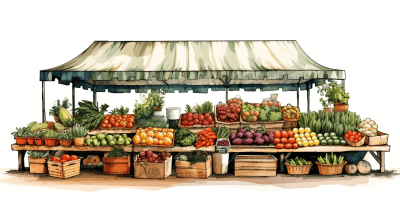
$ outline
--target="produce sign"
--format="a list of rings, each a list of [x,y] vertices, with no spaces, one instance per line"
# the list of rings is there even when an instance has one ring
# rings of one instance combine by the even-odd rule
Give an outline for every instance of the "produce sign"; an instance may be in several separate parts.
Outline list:
[[[106,133],[97,133],[97,134],[86,138],[85,140],[85,144],[89,146],[107,146],[124,145],[128,145],[132,144],[132,139],[127,136],[127,134],[118,135],[120,134],[109,135]]]
[[[248,126],[244,128],[238,129],[237,133],[231,133],[229,138],[232,143],[232,145],[268,145],[273,142],[274,137],[272,132],[267,132],[266,133],[265,128],[262,124],[261,128],[256,131],[252,131],[250,127],[248,127]]]
[[[147,127],[149,128],[138,128],[134,137],[133,140],[134,145],[151,146],[172,147],[173,147],[174,143],[175,134],[175,130],[173,129]]]
[[[196,148],[205,147],[206,147],[214,145],[214,142],[217,138],[217,136],[215,132],[213,132],[211,128],[208,128],[203,131],[198,133],[197,132],[198,140],[195,144]]]
[[[218,121],[228,123],[240,122],[239,121],[240,105],[236,105],[236,106],[233,104],[228,105],[226,104],[218,104],[216,107],[217,122]]]
[[[291,149],[296,149],[300,146],[299,145],[297,142],[296,144],[296,140],[294,136],[294,132],[292,131],[278,131],[278,130],[273,133],[274,136],[273,143],[277,149],[284,149],[282,148]]]
[[[61,157],[53,156],[52,155],[51,161],[58,162],[66,162],[76,160],[78,159],[78,156],[74,155],[63,154]]]
[[[130,129],[134,128],[134,122],[135,118],[134,115],[128,114],[130,115],[123,115],[115,114],[117,115],[111,114],[110,115],[106,115],[103,120],[101,125],[100,125],[99,129]]]
[[[163,163],[166,159],[171,157],[171,154],[167,152],[157,152],[147,151],[145,152],[140,152],[139,157],[137,160],[137,162],[141,162],[158,163]]]

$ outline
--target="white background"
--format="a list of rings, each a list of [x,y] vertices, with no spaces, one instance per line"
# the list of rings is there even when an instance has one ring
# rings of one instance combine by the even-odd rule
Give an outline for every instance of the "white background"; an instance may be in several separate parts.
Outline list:
[[[10,150],[10,146],[14,141],[10,134],[17,127],[25,126],[33,120],[41,121],[41,84],[38,71],[60,65],[74,58],[96,40],[297,40],[304,51],[317,62],[328,67],[347,70],[346,88],[350,93],[349,109],[360,114],[363,119],[369,117],[377,122],[380,130],[390,134],[391,153],[386,153],[386,170],[400,168],[398,145],[396,134],[398,118],[399,58],[399,3],[394,1],[331,1],[237,1],[139,1],[70,1],[63,3],[52,1],[2,1],[0,7],[1,31],[1,95],[2,103],[1,112],[2,124],[1,133],[0,168],[17,169],[17,153]],[[400,198],[398,191],[400,184],[399,178],[381,183],[353,187],[334,185],[311,188],[288,189],[260,191],[234,188],[227,186],[203,187],[177,187],[156,191],[145,190],[119,189],[85,192],[39,188],[0,184],[1,218],[6,223],[39,222],[68,223],[125,221],[202,223],[207,222],[258,223],[276,220],[284,223],[293,219],[298,223],[315,222],[334,223],[355,221],[380,222],[396,216]],[[167,94],[166,107],[177,106],[184,108],[185,104],[210,100],[215,104],[225,99],[225,92],[210,92],[206,94]],[[133,93],[127,94],[98,93],[99,104],[108,103],[112,109],[123,104],[131,109],[139,94]],[[46,114],[55,99],[71,97],[71,86],[59,85],[55,82],[46,82]],[[255,102],[269,96],[270,92],[239,92],[244,100]],[[296,92],[279,92],[279,102],[296,104]],[[315,87],[311,92],[311,111],[322,109]],[[81,89],[76,89],[76,100],[92,100],[92,92]],[[302,111],[306,110],[306,91],[302,91],[300,105]],[[370,159],[374,169],[378,169],[378,164]],[[230,98],[239,93],[230,92]]]

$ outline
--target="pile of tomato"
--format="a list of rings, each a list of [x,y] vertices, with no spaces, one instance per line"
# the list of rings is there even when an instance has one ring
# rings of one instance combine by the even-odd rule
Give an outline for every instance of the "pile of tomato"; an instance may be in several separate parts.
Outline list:
[[[282,148],[291,149],[297,149],[299,146],[297,142],[296,144],[296,140],[294,137],[294,133],[291,131],[278,131],[278,130],[274,132],[274,138],[273,143],[277,149],[284,149]]]
[[[345,135],[344,137],[350,141],[354,142],[355,143],[356,143],[362,140],[363,137],[361,133],[356,131],[351,131],[349,130]]]
[[[111,114],[105,116],[100,126],[101,127],[106,128],[119,127],[123,127],[132,128],[134,123],[134,116],[132,115],[115,115]]]
[[[76,160],[78,159],[78,156],[74,155],[63,154],[61,157],[62,158],[60,158],[56,156],[52,156],[51,161],[60,162],[64,162]]]

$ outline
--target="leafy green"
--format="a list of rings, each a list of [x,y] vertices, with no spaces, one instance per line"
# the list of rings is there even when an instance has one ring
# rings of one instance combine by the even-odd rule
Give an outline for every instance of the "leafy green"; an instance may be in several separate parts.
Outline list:
[[[65,107],[63,108],[67,109],[71,106],[73,105],[68,101],[67,97],[65,97],[61,103],[59,99],[56,101],[54,101],[58,103],[57,104],[53,104],[52,108],[50,109],[49,114],[51,116],[59,116],[59,112],[61,107]]]
[[[192,164],[194,164],[198,162],[205,162],[206,160],[206,155],[193,155],[189,154],[188,157],[188,161]]]
[[[114,148],[110,153],[108,156],[109,157],[124,157],[125,155],[125,154],[124,150],[120,147],[114,147]]]
[[[133,111],[134,114],[136,119],[140,119],[144,117],[148,117],[156,108],[161,108],[163,107],[165,102],[164,100],[165,90],[151,90],[147,97],[143,94],[140,95],[141,101],[136,100]]]
[[[324,108],[330,107],[329,106],[329,104],[337,103],[344,104],[348,104],[349,97],[349,93],[345,93],[345,88],[343,84],[339,84],[334,81],[332,81],[329,83],[325,83],[324,84],[322,80],[319,81],[319,86],[317,91],[322,97],[320,98],[320,102],[321,102]],[[324,100],[323,96],[325,96],[328,100]]]
[[[282,120],[282,116],[281,112],[271,112],[269,117],[269,121],[278,121]]]
[[[214,134],[215,132],[216,134],[218,139],[227,139],[229,136],[231,132],[229,128],[226,126],[220,127],[222,126],[218,126],[213,129]]]
[[[11,135],[13,135],[15,137],[28,137],[28,136],[30,132],[26,127],[21,127],[23,128],[16,128],[17,131],[16,132],[12,132]]]
[[[185,128],[179,128],[175,133],[175,145],[183,147],[184,146],[190,146],[195,144],[196,141],[197,143],[198,138],[197,134],[190,132],[189,129]]]
[[[55,132],[51,129],[47,130],[44,134],[44,137],[47,138],[58,138],[59,134],[56,132]]]
[[[49,152],[48,151],[44,152],[36,151],[28,151],[28,155],[33,158],[44,158],[48,156],[49,154]]]
[[[59,133],[59,137],[57,137],[61,140],[73,140],[76,138],[73,135],[71,130],[66,129]]]

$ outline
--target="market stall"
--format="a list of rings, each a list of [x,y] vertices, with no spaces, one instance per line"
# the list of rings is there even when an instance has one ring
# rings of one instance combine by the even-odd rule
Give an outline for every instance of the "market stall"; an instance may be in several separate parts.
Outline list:
[[[387,141],[387,134],[379,134],[377,124],[368,118],[361,122],[359,115],[347,111],[349,95],[344,89],[345,71],[326,67],[315,62],[302,50],[296,41],[184,41],[172,42],[96,41],[88,49],[72,60],[58,67],[41,71],[43,110],[42,123],[29,124],[27,128],[18,129],[15,138],[40,138],[74,141],[74,145],[65,146],[18,142],[11,149],[19,152],[19,170],[24,169],[23,158],[25,151],[93,151],[112,152],[118,147],[120,157],[126,157],[125,153],[140,153],[136,157],[132,154],[133,162],[159,162],[171,166],[169,158],[171,152],[184,153],[174,158],[181,166],[188,160],[212,164],[212,157],[206,153],[231,153],[229,164],[237,160],[243,167],[234,168],[241,174],[276,174],[277,166],[282,174],[285,170],[285,160],[292,166],[307,166],[304,158],[291,158],[291,153],[306,153],[315,154],[325,152],[332,152],[324,158],[318,158],[318,167],[340,165],[341,170],[346,163],[346,155],[334,155],[333,152],[352,152],[360,161],[368,151],[379,162],[381,172],[384,172],[384,152],[391,151]],[[206,93],[210,90],[215,91],[225,91],[226,102],[214,106],[208,101],[194,105],[189,105],[177,117],[177,128],[168,127],[168,123],[156,118],[156,114],[164,105],[163,97],[165,93],[183,92]],[[60,84],[72,86],[72,113],[67,112],[68,102],[64,102],[51,110],[49,114],[54,115],[55,122],[50,122],[46,119],[45,96],[45,82],[57,80]],[[109,112],[107,103],[99,106],[97,102],[97,93],[106,91],[114,93],[128,93],[133,90],[138,93],[150,93],[134,105],[133,114],[124,105]],[[297,106],[283,105],[277,99],[279,94],[273,94],[259,102],[251,102],[251,99],[229,98],[228,91],[249,90],[271,91],[280,90],[297,92]],[[322,100],[324,111],[310,113],[310,90],[315,86],[328,100]],[[75,108],[75,87],[93,91],[93,100],[79,102],[79,107]],[[307,90],[307,113],[301,113],[299,107],[299,90]],[[239,153],[258,153],[277,154],[278,159],[274,157],[237,157]],[[210,170],[180,170],[188,175],[209,177]],[[246,169],[246,164],[258,163],[261,167]],[[195,169],[196,165],[189,165],[184,169]],[[341,86],[331,80],[342,80]],[[335,108],[328,108],[330,103],[335,103]],[[193,151],[205,152],[192,155]],[[170,175],[165,173],[162,179]],[[83,143],[76,143],[79,138]],[[279,162],[274,165],[274,159]]]

